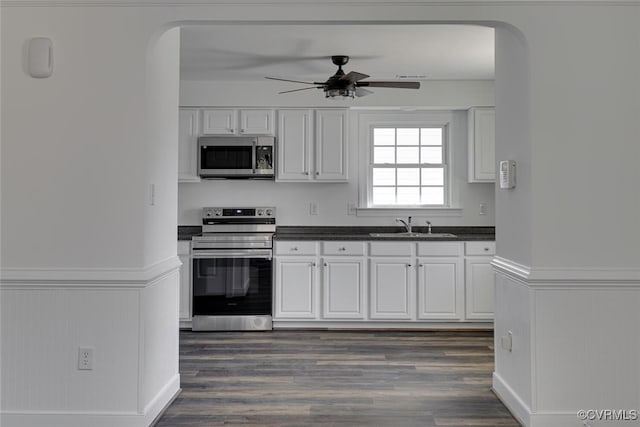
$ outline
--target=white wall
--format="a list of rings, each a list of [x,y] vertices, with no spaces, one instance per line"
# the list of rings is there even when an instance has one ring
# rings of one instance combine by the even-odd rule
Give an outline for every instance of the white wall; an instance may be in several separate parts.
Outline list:
[[[529,290],[500,295],[496,328],[504,331],[523,321],[530,331],[514,338],[514,344],[530,346],[536,357],[511,361],[531,375],[531,393],[518,396],[509,392],[522,384],[499,363],[496,371],[506,386],[508,403],[521,397],[528,426],[583,426],[574,416],[577,404],[620,407],[640,400],[640,381],[637,375],[637,312],[622,296],[633,302],[640,284],[637,219],[640,215],[638,154],[640,57],[636,46],[640,35],[640,4],[629,2],[518,2],[392,3],[381,1],[354,0],[340,7],[340,19],[347,21],[505,22],[521,30],[523,42],[499,42],[497,56],[513,53],[519,43],[526,52],[524,65],[513,66],[525,75],[496,80],[498,152],[530,165],[530,190],[521,185],[512,196],[498,195],[496,220],[499,236],[502,218],[515,218],[522,213],[520,202],[532,206],[520,227],[515,220],[505,222],[513,236],[498,237],[498,255],[504,262],[500,274],[516,276]],[[145,227],[148,187],[154,168],[148,169],[147,58],[150,38],[166,23],[205,20],[303,21],[310,18],[336,22],[335,7],[321,2],[228,2],[163,6],[146,0],[124,7],[81,7],[95,0],[50,1],[64,7],[45,7],[49,0],[38,2],[4,1],[2,13],[2,156],[1,160],[2,234],[2,389],[50,389],[55,373],[47,371],[44,378],[28,369],[32,353],[45,337],[38,331],[39,323],[21,314],[42,308],[43,321],[54,319],[60,305],[70,303],[71,314],[61,311],[51,333],[61,334],[78,327],[76,315],[83,313],[82,297],[104,282],[113,286],[112,301],[132,285],[146,287],[172,267],[153,268],[170,250],[147,248]],[[48,401],[16,400],[3,391],[1,405],[3,425],[37,425],[38,411],[57,411],[56,423],[46,412],[47,425],[141,425],[142,414],[131,419],[104,412],[103,423],[94,422],[94,413],[70,412],[72,407],[88,410],[116,402],[123,411],[131,407],[129,400],[104,402],[89,393],[86,401],[59,402],[76,395],[51,396]],[[36,81],[23,72],[23,47],[32,36],[51,36],[54,42],[55,66],[53,77]],[[99,330],[99,345],[107,344],[107,355],[119,349],[109,339],[126,340],[129,335],[111,322],[143,315],[141,310],[127,304],[135,312],[98,311],[92,329]],[[608,348],[579,360],[578,372],[571,364],[580,353],[582,340],[600,340],[604,337],[629,339],[630,354]],[[601,382],[597,391],[588,390],[575,377],[609,370],[612,356],[619,370],[631,375],[614,375],[621,383]],[[75,341],[64,339],[50,342],[48,349],[67,370],[75,363]],[[94,371],[88,389],[96,391],[101,383],[118,387],[128,383],[128,372],[115,372],[109,379]],[[538,316],[527,319],[524,312],[503,316],[500,310],[533,305],[537,314],[555,316],[553,325]],[[537,398],[537,387],[547,390],[551,380],[564,384],[555,402]],[[169,290],[143,296],[149,302],[158,297],[166,308],[172,307]],[[513,109],[511,116],[518,124],[505,130],[500,108]],[[596,311],[594,332],[579,320],[590,314],[582,305]],[[155,359],[141,361],[140,370],[172,364]],[[9,382],[13,371],[26,373],[17,385]],[[508,146],[520,135],[524,145],[509,152]],[[508,90],[519,82],[529,86],[529,91]],[[55,298],[47,298],[47,289],[56,286]],[[153,230],[175,236],[175,228]],[[169,402],[167,392],[154,402]],[[505,360],[523,354],[514,350]],[[589,291],[590,287],[607,290],[601,293]],[[499,289],[514,285],[505,280]],[[145,393],[138,408],[150,397]]]
[[[239,106],[288,107],[426,107],[437,109],[463,109],[471,106],[494,105],[494,81],[422,81],[420,90],[408,90],[376,88],[374,94],[350,100],[341,100],[327,99],[320,90],[298,92],[287,94],[278,94],[278,92],[291,88],[289,83],[266,80],[262,81],[232,82],[182,80],[180,87],[180,106]]]
[[[375,95],[348,101],[328,101],[320,93],[298,96],[273,95],[280,89],[270,81],[240,84],[225,82],[182,81],[180,99],[183,106],[250,106],[309,107],[346,106],[363,107],[362,100],[368,100],[364,107],[398,107],[409,106],[433,109],[464,108],[455,112],[451,130],[452,169],[454,173],[454,181],[459,193],[458,204],[463,210],[460,216],[446,217],[434,211],[424,213],[419,218],[431,220],[434,225],[494,225],[494,184],[467,184],[467,135],[466,108],[475,105],[494,105],[493,81],[425,82],[419,91],[377,91]],[[358,116],[361,110],[350,111],[350,129],[348,158],[349,182],[340,184],[288,183],[268,181],[204,181],[200,183],[179,184],[179,225],[200,225],[200,209],[205,206],[231,206],[272,205],[278,207],[278,223],[283,225],[396,225],[394,219],[397,214],[380,217],[355,216],[347,214],[347,204],[358,202],[358,176],[359,146],[361,139],[358,134]],[[309,205],[312,201],[318,204],[318,215],[310,216]],[[488,208],[487,215],[479,215],[479,203],[485,203]]]
[[[135,27],[133,21],[116,19],[120,13],[36,8],[3,10],[2,35],[2,96],[2,278],[0,289],[0,317],[2,385],[0,424],[10,426],[90,426],[147,426],[179,388],[177,291],[178,283],[175,231],[177,211],[176,152],[179,58],[179,29],[155,33],[110,35],[114,22]],[[54,47],[54,73],[49,79],[33,79],[24,72],[23,55],[28,38],[44,34],[52,38]],[[77,370],[78,350],[81,345],[94,348],[94,368],[90,371]],[[156,183],[156,205],[149,206],[148,189],[151,182]]]

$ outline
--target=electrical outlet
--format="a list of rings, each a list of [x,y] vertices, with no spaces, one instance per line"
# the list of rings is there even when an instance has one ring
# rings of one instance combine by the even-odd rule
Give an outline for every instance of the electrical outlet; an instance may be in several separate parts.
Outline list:
[[[78,356],[78,370],[93,370],[94,356],[94,349],[90,347],[79,347]]]
[[[317,202],[311,202],[309,205],[309,211],[310,215],[318,215],[318,206]]]
[[[348,202],[347,205],[347,215],[355,216],[356,214],[356,203],[352,202]]]
[[[513,339],[512,335],[512,331],[507,331],[506,335],[501,336],[501,347],[505,350],[512,352]]]
[[[487,215],[487,207],[486,203],[482,202],[484,203],[480,203],[479,208],[479,215]]]
[[[155,184],[153,183],[151,184],[150,185],[150,201],[149,199],[150,206],[155,206],[155,199],[156,195],[155,190]]]

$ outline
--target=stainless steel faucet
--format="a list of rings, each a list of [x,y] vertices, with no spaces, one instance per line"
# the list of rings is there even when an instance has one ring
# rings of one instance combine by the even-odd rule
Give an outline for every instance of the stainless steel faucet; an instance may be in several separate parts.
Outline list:
[[[400,218],[396,218],[396,222],[398,222],[402,223],[405,227],[407,232],[410,233],[412,232],[412,228],[411,217],[410,215],[406,221]]]
[[[426,223],[428,227],[428,234],[431,234],[432,232],[432,224],[431,222],[427,220]]]

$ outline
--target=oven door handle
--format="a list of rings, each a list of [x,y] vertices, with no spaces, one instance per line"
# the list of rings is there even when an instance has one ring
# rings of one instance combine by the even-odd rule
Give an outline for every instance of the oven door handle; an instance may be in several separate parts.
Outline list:
[[[271,260],[272,258],[272,251],[268,250],[248,251],[231,251],[226,250],[222,251],[192,251],[192,258],[197,259],[208,259],[235,258],[257,258]]]

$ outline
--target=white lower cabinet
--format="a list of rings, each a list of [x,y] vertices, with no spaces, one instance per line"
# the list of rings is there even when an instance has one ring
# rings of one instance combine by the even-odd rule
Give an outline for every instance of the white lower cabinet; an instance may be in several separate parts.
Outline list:
[[[415,268],[409,258],[371,258],[370,263],[370,291],[371,295],[370,308],[370,318],[380,320],[410,320],[414,319],[415,285]]]
[[[364,267],[364,262],[363,258],[353,257],[334,257],[323,259],[322,268],[322,286],[323,302],[322,317],[328,319],[364,319],[363,303]]]
[[[275,263],[275,310],[274,317],[277,319],[313,319],[317,317],[317,292],[316,288],[317,278],[317,261],[315,257],[277,257]]]
[[[431,257],[429,258],[419,258],[418,263],[418,319],[433,320],[462,320],[464,313],[464,294],[463,263],[460,258],[443,258]]]
[[[177,254],[182,264],[180,271],[179,302],[179,319],[181,327],[189,327],[192,319],[191,296],[192,298],[192,268],[191,264],[192,260],[190,252],[191,245],[191,241],[178,241]]]
[[[495,253],[495,242],[467,242],[465,252],[465,282],[466,318],[470,320],[492,320],[494,316],[494,289],[495,277],[493,269],[490,263]]]
[[[431,242],[402,242],[276,241],[275,248],[275,300],[274,321],[327,322],[369,322],[372,328],[382,322],[434,322],[491,321],[493,317],[493,272],[490,262],[495,251],[495,242]]]

